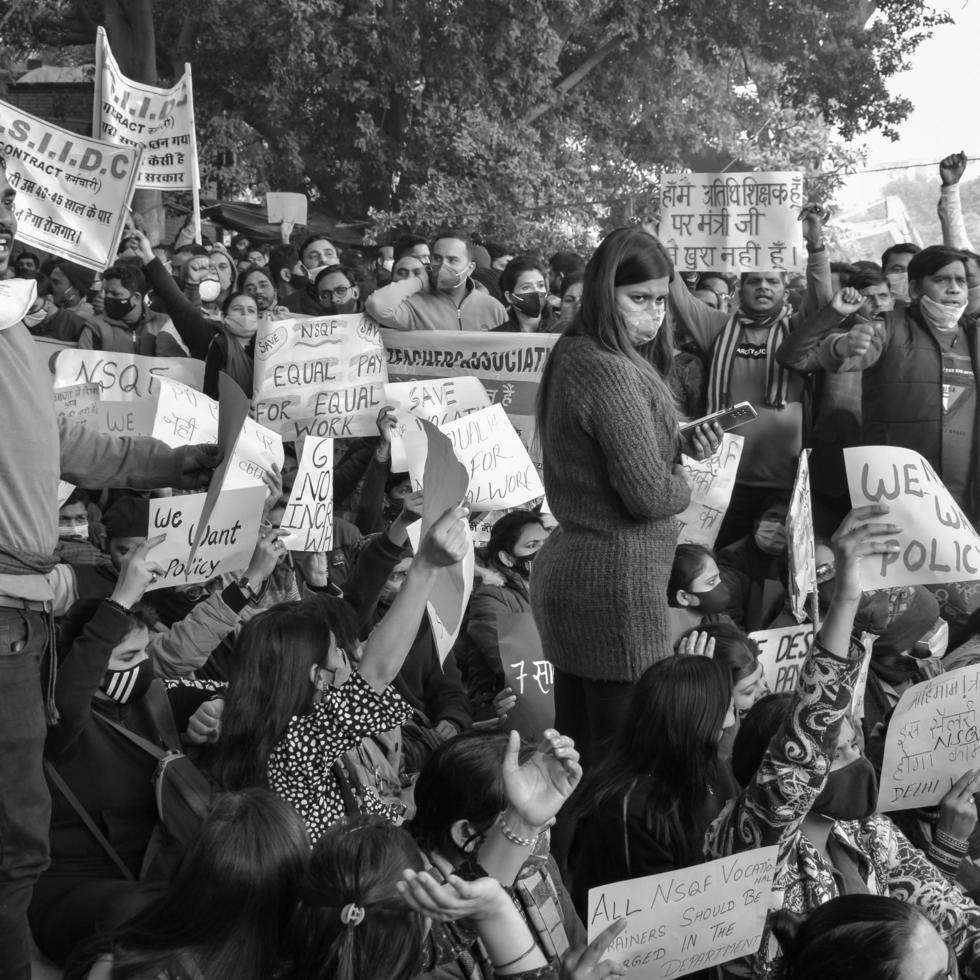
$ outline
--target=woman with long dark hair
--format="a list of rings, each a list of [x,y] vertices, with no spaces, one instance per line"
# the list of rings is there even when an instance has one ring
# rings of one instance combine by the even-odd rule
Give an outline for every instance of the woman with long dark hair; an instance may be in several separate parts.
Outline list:
[[[412,710],[392,686],[416,636],[438,569],[456,563],[466,550],[468,531],[462,506],[448,510],[425,535],[394,603],[360,649],[356,614],[341,600],[326,598],[278,605],[251,620],[240,635],[232,667],[219,737],[213,747],[212,774],[225,790],[267,785],[293,804],[306,822],[312,841],[345,812],[344,792],[334,764],[369,735],[380,735],[408,721]],[[367,789],[358,803],[361,810],[397,818],[401,810]]]
[[[636,684],[622,724],[601,762],[586,778],[578,794],[576,831],[570,859],[573,893],[580,914],[584,914],[588,889],[612,882],[654,874],[703,862],[704,833],[727,799],[737,789],[718,759],[722,730],[734,723],[731,670],[710,658],[697,656],[678,656],[659,662],[644,673]]]
[[[298,885],[308,862],[310,843],[303,822],[291,806],[267,790],[254,789],[222,795],[205,821],[167,893],[125,925],[110,939],[111,953],[104,955],[88,974],[88,980],[267,980],[273,974],[279,959],[282,933],[295,907]],[[67,977],[86,975],[71,971]]]
[[[537,425],[548,502],[559,524],[536,558],[531,598],[546,657],[555,665],[556,728],[571,735],[587,760],[595,744],[611,735],[626,709],[634,683],[647,668],[671,655],[666,587],[677,539],[675,516],[687,506],[691,494],[679,466],[678,410],[670,385],[674,348],[665,306],[673,267],[658,241],[638,227],[613,231],[600,245],[586,268],[581,309],[550,354],[538,392]]]

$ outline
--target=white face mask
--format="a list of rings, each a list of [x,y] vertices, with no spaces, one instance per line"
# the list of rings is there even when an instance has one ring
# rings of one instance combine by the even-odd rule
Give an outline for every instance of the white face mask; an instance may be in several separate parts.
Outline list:
[[[58,531],[58,535],[59,539],[84,541],[88,540],[89,534],[89,527],[88,523],[80,523],[67,526],[59,526]]]
[[[312,268],[305,267],[305,273],[310,283],[314,283],[318,275],[323,269],[328,267],[323,265]]]
[[[206,303],[214,302],[219,296],[221,292],[221,285],[219,281],[210,279],[199,282],[199,294],[202,301]]]
[[[38,326],[45,321],[48,315],[47,309],[42,308],[35,312],[28,312],[23,318],[24,324],[30,329]]]
[[[888,273],[886,277],[893,295],[898,300],[908,303],[910,298],[907,273]]]
[[[934,329],[941,332],[951,332],[956,329],[957,323],[966,311],[967,304],[959,304],[955,306],[951,306],[936,302],[924,294],[919,300],[919,307],[926,322]]]

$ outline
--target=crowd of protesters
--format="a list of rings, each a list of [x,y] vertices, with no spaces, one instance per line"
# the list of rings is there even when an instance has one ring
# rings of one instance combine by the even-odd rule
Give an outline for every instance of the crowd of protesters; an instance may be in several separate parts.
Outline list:
[[[587,943],[588,890],[776,844],[775,901],[757,954],[720,968],[733,975],[926,979],[980,971],[979,773],[966,769],[936,809],[876,813],[882,749],[892,710],[907,687],[971,661],[974,612],[921,585],[862,592],[861,566],[895,552],[898,527],[885,505],[850,508],[842,451],[867,444],[906,447],[928,460],[970,521],[979,519],[980,258],[967,239],[957,190],[967,159],[956,153],[940,163],[942,244],[897,243],[853,265],[831,261],[820,208],[804,208],[805,277],[777,270],[681,275],[656,237],[638,226],[610,232],[592,254],[531,254],[454,229],[346,251],[321,234],[269,246],[239,233],[228,242],[158,244],[128,225],[114,263],[99,274],[17,244],[13,188],[0,176],[0,272],[34,284],[26,310],[0,312],[3,435],[0,452],[0,976],[25,980],[38,953],[73,978],[167,980],[551,977],[584,980],[622,974],[616,955],[603,959],[625,921]],[[279,525],[298,465],[295,446],[269,475],[263,527],[248,566],[207,583],[149,590],[162,573],[148,517],[153,494],[205,489],[221,456],[210,444],[171,448],[149,437],[111,436],[58,418],[37,337],[89,350],[204,361],[203,391],[216,398],[221,371],[252,397],[254,343],[261,321],[358,313],[392,329],[557,334],[539,387],[536,426],[546,500],[498,515],[478,550],[472,593],[453,652],[441,660],[426,607],[441,571],[462,561],[475,518],[460,501],[437,519],[413,551],[408,528],[423,515],[424,494],[391,465],[392,412],[380,411],[376,438],[337,441],[331,552],[287,552]],[[790,623],[786,518],[800,453],[811,449],[819,629],[793,691],[769,693],[752,632]],[[678,543],[677,519],[692,497],[680,457],[709,458],[724,434],[716,422],[680,427],[745,400],[756,409],[715,548]],[[527,745],[507,725],[515,700],[502,663],[509,622],[531,614],[554,679],[555,726]],[[161,816],[161,758],[183,752],[185,798],[199,805],[185,841]],[[867,681],[860,684],[864,631],[875,635]],[[59,479],[77,488],[58,504]]]

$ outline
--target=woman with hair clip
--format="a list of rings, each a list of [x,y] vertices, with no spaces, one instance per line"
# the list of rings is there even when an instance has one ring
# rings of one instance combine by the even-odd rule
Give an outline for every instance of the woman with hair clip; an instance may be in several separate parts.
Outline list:
[[[589,889],[614,882],[682,868],[703,862],[704,832],[738,788],[718,756],[722,733],[735,723],[731,670],[704,656],[676,656],[657,663],[639,678],[621,726],[604,757],[588,775],[577,798],[575,835],[569,860],[574,900],[579,913],[584,916]]]
[[[436,868],[429,868],[408,832],[369,815],[348,818],[335,823],[315,845],[312,860],[300,890],[301,900],[291,931],[288,960],[281,980],[363,980],[374,977],[397,980],[419,977],[443,980],[460,976],[455,964],[432,964],[433,940],[426,938],[433,923],[461,920],[456,927],[481,943],[486,960],[464,975],[468,978],[516,977],[522,980],[599,980],[625,972],[618,964],[600,961],[606,948],[626,925],[617,921],[590,945],[565,952],[560,958],[546,954],[502,882],[510,880],[527,859],[539,832],[548,824],[581,777],[576,753],[569,740],[551,731],[551,737],[522,767],[517,765],[517,739],[510,742],[502,774],[511,802],[487,831],[475,860],[456,870],[441,857]]]
[[[635,682],[647,668],[671,655],[666,589],[677,538],[675,516],[689,504],[690,491],[679,464],[678,410],[670,385],[674,346],[665,313],[672,266],[661,244],[639,227],[615,230],[602,241],[586,268],[581,309],[550,354],[538,391],[537,420],[547,500],[559,524],[537,556],[531,601],[546,656],[555,666],[556,727],[571,734],[587,760],[596,745],[611,735],[626,709]],[[694,439],[702,455],[715,449],[721,434],[702,426]]]
[[[825,980],[828,976],[840,980],[956,980],[958,973],[955,955],[925,916],[911,904],[888,897],[855,894],[834,898],[805,917],[782,909],[773,915],[772,928],[784,956],[781,980]]]
[[[273,976],[279,959],[282,933],[296,905],[298,885],[309,859],[309,840],[303,821],[287,803],[268,790],[252,789],[220,797],[191,845],[168,892],[110,936],[93,942],[95,949],[110,947],[86,975],[93,956],[83,953],[75,955],[76,966],[66,973],[66,980],[87,976],[87,980],[266,980]]]

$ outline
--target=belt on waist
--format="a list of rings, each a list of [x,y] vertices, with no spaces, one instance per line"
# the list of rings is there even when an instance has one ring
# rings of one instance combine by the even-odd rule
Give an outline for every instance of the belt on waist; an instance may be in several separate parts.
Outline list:
[[[0,610],[5,609],[10,609],[35,612],[49,612],[51,608],[50,602],[9,596],[0,595]]]

